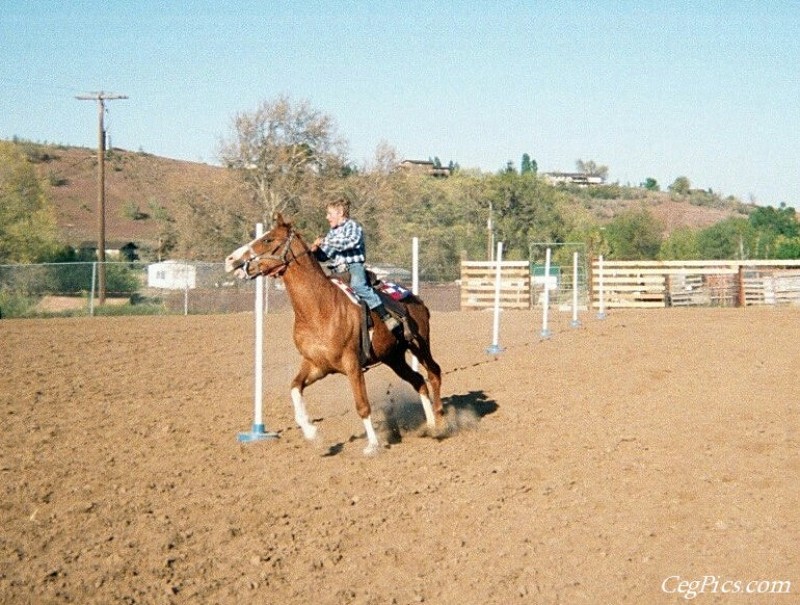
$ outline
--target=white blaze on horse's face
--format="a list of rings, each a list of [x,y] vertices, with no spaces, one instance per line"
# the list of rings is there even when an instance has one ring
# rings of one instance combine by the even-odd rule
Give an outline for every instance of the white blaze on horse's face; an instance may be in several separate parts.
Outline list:
[[[226,272],[231,272],[236,270],[253,258],[251,246],[247,244],[237,249],[228,256],[225,261],[225,268]]]
[[[284,236],[272,230],[235,250],[226,258],[225,265],[227,272],[233,272],[236,277],[243,279],[251,279],[263,274],[267,274],[271,268],[276,266],[269,267],[265,260],[278,261],[278,267],[284,259],[282,256],[274,256],[284,244],[288,247],[291,240],[291,232]]]

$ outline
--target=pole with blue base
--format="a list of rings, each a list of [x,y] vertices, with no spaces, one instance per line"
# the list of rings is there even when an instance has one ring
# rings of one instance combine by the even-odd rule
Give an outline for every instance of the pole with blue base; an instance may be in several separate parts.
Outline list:
[[[256,278],[255,309],[255,354],[254,371],[255,381],[254,404],[254,418],[251,431],[238,433],[238,442],[250,442],[275,439],[279,437],[277,433],[267,432],[263,420],[263,346],[264,324],[264,277],[260,275]],[[262,237],[264,230],[263,223],[258,223],[256,227],[256,237]]]

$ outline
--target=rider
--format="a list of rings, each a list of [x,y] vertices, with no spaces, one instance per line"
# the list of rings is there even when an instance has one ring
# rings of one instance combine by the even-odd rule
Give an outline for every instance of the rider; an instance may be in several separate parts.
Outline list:
[[[391,332],[400,326],[399,322],[389,314],[376,292],[368,283],[365,270],[366,252],[363,229],[359,223],[350,217],[350,201],[341,198],[326,204],[326,218],[331,228],[325,237],[318,237],[313,243],[311,248],[317,258],[322,261],[329,260],[337,273],[349,272],[351,277],[350,286],[357,296],[367,304],[370,309],[376,311]]]

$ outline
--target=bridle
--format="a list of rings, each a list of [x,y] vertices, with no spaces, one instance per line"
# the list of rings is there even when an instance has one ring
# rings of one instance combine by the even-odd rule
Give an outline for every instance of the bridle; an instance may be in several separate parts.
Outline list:
[[[303,254],[299,255],[292,250],[291,245],[296,236],[295,230],[290,230],[288,235],[283,243],[278,248],[279,252],[256,254],[251,244],[248,249],[253,256],[242,264],[243,270],[249,275],[249,265],[254,262],[258,263],[263,260],[271,260],[278,261],[279,264],[275,266],[265,273],[262,274],[260,270],[252,277],[254,278],[260,275],[268,277],[282,276],[288,268],[291,263],[297,260],[301,257],[311,253],[311,250],[306,250]]]

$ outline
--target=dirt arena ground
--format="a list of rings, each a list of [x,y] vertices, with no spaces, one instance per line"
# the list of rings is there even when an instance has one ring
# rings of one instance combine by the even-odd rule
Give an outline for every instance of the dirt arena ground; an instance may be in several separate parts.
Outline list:
[[[309,410],[322,434],[318,445],[306,443],[293,421],[287,386],[298,360],[290,339],[291,313],[270,314],[266,320],[265,421],[281,438],[268,442],[239,444],[236,433],[249,430],[253,417],[253,315],[0,320],[0,490],[0,602],[9,604],[94,603],[436,604],[583,603],[800,603],[800,473],[799,438],[800,308],[611,311],[603,322],[585,313],[582,328],[570,328],[568,313],[552,316],[552,339],[541,341],[538,312],[505,312],[500,325],[501,355],[490,356],[492,313],[436,312],[433,317],[434,353],[444,370],[444,395],[451,436],[438,441],[419,432],[424,417],[411,390],[382,367],[366,375],[380,435],[387,446],[376,458],[363,457],[364,435],[343,377],[330,377],[308,389]]]

